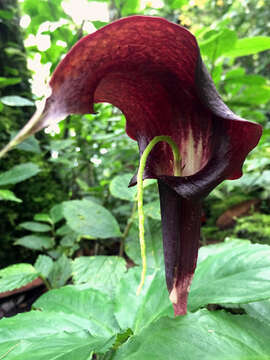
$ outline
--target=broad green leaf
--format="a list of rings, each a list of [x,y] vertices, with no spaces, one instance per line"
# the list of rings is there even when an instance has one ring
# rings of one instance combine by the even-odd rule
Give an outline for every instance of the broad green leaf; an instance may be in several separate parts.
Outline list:
[[[31,282],[38,277],[38,273],[32,265],[28,264],[21,263],[21,264],[12,265],[3,269],[0,270],[0,292],[4,292],[13,290],[21,287]]]
[[[237,57],[250,55],[258,53],[262,51],[269,50],[270,48],[270,37],[262,36],[255,36],[257,37],[248,38],[238,39],[235,45],[235,46],[230,49],[226,49],[226,54],[224,55],[231,57]]]
[[[201,307],[210,303],[227,304],[237,304],[264,300],[270,297],[270,287],[269,283],[270,273],[270,247],[266,245],[252,244],[248,243],[240,245],[236,242],[235,247],[229,247],[225,244],[225,250],[209,256],[198,264],[192,284],[188,302],[189,309],[193,311]]]
[[[270,326],[263,323],[246,315],[233,315],[222,311],[210,312],[205,310],[172,319],[168,318],[162,318],[153,323],[136,336],[131,337],[116,353],[114,360],[179,360],[241,360],[265,360],[270,358],[270,344],[269,340]]]
[[[179,9],[184,5],[188,3],[188,0],[165,0],[164,2],[168,4],[171,9],[176,10],[174,9]]]
[[[26,163],[19,165],[17,165],[5,172],[0,174],[0,185],[15,184],[23,181],[34,176],[40,172],[40,170],[39,166],[33,163],[29,162],[30,163]]]
[[[20,229],[21,228],[35,232],[47,232],[51,230],[51,227],[49,225],[38,222],[30,221],[28,222],[24,222],[20,224],[19,225]]]
[[[130,0],[123,2],[120,0],[115,0],[115,5],[120,9],[121,13],[122,16],[126,16],[135,14],[138,12],[140,5],[140,1],[138,0]]]
[[[163,248],[161,232],[161,223],[156,221],[145,218],[145,240],[146,250],[147,264],[148,268],[156,269],[163,265],[164,258],[163,253]],[[134,223],[131,227],[127,238],[125,242],[125,251],[127,254],[136,264],[141,265],[141,253],[139,237],[139,233],[138,224]]]
[[[0,18],[2,19],[11,20],[13,18],[14,14],[12,11],[2,10],[0,10]]]
[[[163,316],[173,316],[173,308],[171,304],[165,282],[165,276],[163,271],[159,270],[148,273],[140,295],[136,295],[136,291],[140,282],[141,272],[141,267],[136,267],[130,269],[121,279],[115,297],[115,315],[120,327],[124,330],[131,328],[135,334],[141,331],[141,330],[152,322]]]
[[[22,202],[22,200],[16,197],[16,196],[12,191],[3,189],[0,189],[0,201],[12,201],[20,203]]]
[[[71,277],[71,261],[63,254],[58,260],[53,263],[53,266],[49,274],[48,278],[50,283],[53,288],[58,288],[66,284],[67,280]]]
[[[63,207],[61,202],[60,204],[58,204],[52,207],[50,211],[50,215],[52,219],[54,224],[55,224],[60,221],[64,217],[63,212]]]
[[[33,250],[40,250],[49,249],[53,247],[54,243],[54,239],[48,236],[36,235],[27,235],[29,236],[25,236],[16,240],[14,244],[16,245],[20,245]]]
[[[112,196],[119,198],[123,200],[132,201],[136,201],[137,191],[137,186],[129,187],[131,188],[128,187],[129,183],[133,176],[133,174],[129,173],[127,173],[122,175],[118,175],[114,177],[110,184],[109,188]],[[145,188],[157,182],[153,179],[145,179],[143,183],[143,187]]]
[[[123,200],[134,201],[136,200],[137,190],[136,186],[134,187],[128,188],[129,183],[133,175],[133,174],[129,173],[121,175],[118,175],[114,177],[110,184],[110,189],[111,195],[117,198],[119,198]]]
[[[48,214],[44,213],[38,213],[40,214],[35,214],[34,219],[35,221],[39,221],[48,223],[53,224],[53,222],[51,218]]]
[[[31,136],[15,147],[20,150],[21,150],[38,154],[42,152],[41,151],[38,140],[33,136]],[[14,135],[15,137],[15,134]]]
[[[20,78],[12,78],[0,77],[0,88],[3,88],[7,86],[16,84],[20,82],[21,82],[22,79]]]
[[[15,96],[5,96],[0,98],[0,101],[5,105],[18,107],[31,106],[35,106],[34,102],[29,100],[30,99],[22,98],[24,97],[13,95]]]
[[[209,256],[212,256],[217,254],[235,249],[237,247],[242,246],[246,247],[247,244],[251,244],[251,242],[247,240],[240,239],[234,238],[228,238],[223,242],[219,243],[202,247],[199,249],[198,260],[197,262],[198,264],[204,260]]]
[[[228,51],[233,47],[236,42],[237,39],[235,31],[234,31],[227,29],[222,29],[220,32],[212,30],[211,35],[205,40],[201,42],[200,43],[200,49],[203,55],[205,55],[214,63],[216,59]]]
[[[79,290],[74,286],[66,286],[59,289],[51,290],[43,295],[34,303],[33,307],[40,310],[47,312],[53,311],[58,312],[62,312],[68,314],[72,314],[81,318],[81,321],[87,320],[91,320],[91,326],[90,333],[96,336],[112,336],[120,330],[114,315],[113,302],[109,296],[96,290],[92,289]]]
[[[90,360],[92,352],[105,352],[112,346],[115,337],[103,337],[92,335],[91,331],[93,327],[92,321],[88,319],[72,314],[54,312],[32,311],[31,312],[20,314],[11,318],[2,319],[0,322],[0,358],[7,360],[51,360],[55,359],[60,360]]]
[[[145,216],[151,217],[153,219],[157,220],[161,220],[160,205],[160,201],[158,200],[149,203],[145,205],[144,206],[144,212]]]
[[[77,241],[79,237],[78,234],[72,231],[69,231],[71,232],[67,234],[61,239],[60,244],[65,247],[73,247],[76,242]]]
[[[63,213],[68,225],[73,230],[79,234],[86,237],[95,238],[100,238],[102,239],[114,237],[120,237],[121,233],[117,221],[109,211],[103,207],[91,201],[85,200],[71,200],[63,203]]]
[[[115,292],[115,288],[126,271],[126,263],[124,259],[120,257],[116,256],[99,256],[83,257],[83,256],[75,259],[72,264],[72,272],[73,282],[78,285],[81,284],[86,284],[90,288],[98,289],[104,293],[111,295]]]
[[[38,273],[39,273],[45,278],[47,278],[53,267],[53,261],[49,256],[45,255],[39,255],[34,265],[34,267]]]
[[[254,317],[254,318],[267,323],[270,325],[270,299],[266,299],[268,300],[258,302],[254,302],[242,305],[241,304],[241,308],[243,308],[249,316]]]

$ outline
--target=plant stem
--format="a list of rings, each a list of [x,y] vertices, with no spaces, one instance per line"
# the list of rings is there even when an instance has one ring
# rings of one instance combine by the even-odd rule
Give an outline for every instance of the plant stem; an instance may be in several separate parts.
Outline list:
[[[137,197],[138,203],[139,230],[139,235],[141,251],[142,263],[142,267],[141,280],[137,290],[136,294],[139,295],[141,290],[144,283],[147,265],[146,260],[146,251],[144,235],[144,223],[143,200],[143,175],[146,164],[147,159],[151,151],[155,145],[159,142],[165,142],[169,144],[173,153],[174,161],[174,168],[173,170],[174,176],[181,176],[181,158],[178,146],[169,136],[155,136],[149,143],[145,149],[141,157],[137,177],[137,181],[138,193]]]

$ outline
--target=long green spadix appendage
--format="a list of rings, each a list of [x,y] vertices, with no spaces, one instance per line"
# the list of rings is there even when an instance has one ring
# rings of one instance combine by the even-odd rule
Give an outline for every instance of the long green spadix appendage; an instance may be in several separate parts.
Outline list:
[[[173,141],[171,137],[167,136],[156,136],[149,142],[142,155],[140,161],[137,177],[137,197],[138,207],[139,229],[139,235],[141,252],[142,264],[141,280],[137,290],[136,294],[139,295],[144,283],[147,266],[146,257],[146,250],[144,232],[144,222],[143,199],[143,175],[146,164],[147,159],[151,151],[157,143],[161,142],[165,142],[170,145],[173,155],[174,162],[173,169],[174,176],[181,176],[181,156],[177,144]]]

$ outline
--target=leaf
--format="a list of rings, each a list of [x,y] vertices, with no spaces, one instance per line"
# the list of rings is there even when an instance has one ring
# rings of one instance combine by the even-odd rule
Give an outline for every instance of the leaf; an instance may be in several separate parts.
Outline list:
[[[16,84],[22,81],[22,79],[20,78],[12,78],[0,77],[0,88],[4,88],[4,87]]]
[[[58,204],[52,207],[50,211],[50,215],[52,219],[54,224],[55,224],[60,221],[64,217],[63,212],[63,207],[61,202],[60,204]]]
[[[49,256],[45,255],[39,255],[34,265],[34,267],[38,273],[42,275],[45,278],[47,278],[53,267],[53,261]]]
[[[119,198],[123,200],[132,201],[136,201],[137,191],[137,187],[135,186],[129,188],[128,186],[134,174],[128,173],[122,175],[118,175],[114,177],[110,184],[109,188],[112,196]],[[156,183],[156,180],[152,179],[145,179],[143,183],[143,187],[145,188],[151,185]]]
[[[126,263],[124,259],[120,257],[116,256],[100,256],[82,257],[84,256],[74,259],[72,266],[72,274],[73,282],[78,285],[81,284],[87,284],[88,287],[99,290],[104,293],[111,295],[115,292],[115,289],[121,278],[126,271]]]
[[[146,247],[147,267],[150,268],[156,269],[164,265],[163,246],[161,235],[161,223],[156,221],[145,218],[145,241]],[[136,264],[141,265],[142,262],[141,257],[141,252],[139,238],[139,233],[138,224],[134,223],[130,229],[129,234],[125,242],[125,252]]]
[[[1,19],[10,20],[12,19],[14,15],[12,11],[2,10],[0,10],[0,17]]]
[[[49,274],[48,278],[50,283],[53,288],[57,288],[62,286],[66,284],[67,280],[71,277],[71,263],[69,259],[63,254],[58,260],[54,262],[52,269]]]
[[[33,136],[31,136],[25,140],[20,144],[19,143],[16,147],[17,149],[25,151],[34,153],[39,154],[41,153],[41,151],[38,140]],[[15,137],[15,132],[13,137]]]
[[[90,360],[92,352],[106,352],[113,344],[115,337],[98,337],[91,334],[92,324],[91,320],[85,319],[72,314],[52,312],[31,311],[31,312],[20,314],[11,318],[2,319],[0,322],[0,356],[5,360],[46,360],[50,359],[65,360]]]
[[[231,49],[234,45],[237,39],[236,34],[236,32],[228,29],[222,29],[220,32],[212,30],[211,32],[211,36],[209,36],[209,38],[202,42],[200,42],[200,49],[203,55],[205,55],[214,63],[216,59]]]
[[[20,203],[22,202],[22,200],[16,197],[16,196],[12,191],[8,190],[6,190],[0,189],[0,201],[12,201]]]
[[[1,174],[0,175],[0,185],[15,184],[23,181],[34,176],[40,172],[40,170],[39,166],[33,163],[29,162],[30,163],[26,163],[19,165],[15,166],[9,170]]]
[[[51,218],[48,214],[44,213],[38,213],[40,214],[35,214],[34,219],[36,221],[46,222],[52,224],[53,224],[53,222]]]
[[[38,273],[37,272],[33,266],[29,264],[19,263],[21,264],[15,264],[0,270],[0,292],[4,292],[13,290],[21,287],[31,282],[38,277]]]
[[[126,359],[133,360],[172,360],[181,359],[200,360],[204,359],[211,360],[264,360],[269,359],[270,353],[270,344],[269,340],[270,326],[262,323],[245,315],[234,315],[220,311],[210,312],[203,310],[195,313],[182,316],[172,319],[166,318],[162,318],[153,323],[136,336],[131,337],[116,353],[114,360],[122,360]]]
[[[223,251],[219,245],[219,252],[214,255],[210,255],[198,264],[192,284],[189,299],[189,309],[193,311],[204,305],[211,304],[238,304],[263,300],[270,298],[270,287],[269,283],[270,271],[270,247],[266,245],[252,244],[247,242],[240,245],[236,242],[235,246],[229,248],[226,244]]]
[[[136,200],[137,190],[137,188],[135,187],[128,188],[129,183],[133,175],[130,173],[126,173],[128,174],[118,175],[112,179],[114,180],[111,181],[109,189],[110,189],[111,195],[117,198],[119,198],[123,200],[134,201]]]
[[[16,245],[20,245],[33,250],[40,250],[49,249],[53,247],[54,243],[53,238],[49,237],[50,236],[32,235],[27,235],[29,236],[25,236],[16,240],[14,244]]]
[[[268,299],[268,300],[256,302],[254,302],[247,304],[241,305],[241,308],[243,308],[249,316],[264,322],[270,325],[270,299]]]
[[[144,212],[145,216],[151,217],[153,219],[157,220],[161,220],[160,205],[160,201],[158,200],[149,203],[145,205],[144,206]]]
[[[47,312],[53,311],[68,314],[72,314],[81,318],[82,323],[86,320],[91,321],[89,331],[96,336],[105,336],[110,337],[120,330],[114,315],[113,307],[114,305],[112,300],[105,294],[93,289],[80,290],[73,286],[66,286],[59,289],[51,290],[40,297],[34,304],[34,308]]]
[[[5,96],[0,98],[0,101],[5,105],[18,107],[31,106],[35,106],[34,102],[20,96],[13,95],[15,96]]]
[[[121,278],[115,297],[115,315],[120,327],[124,330],[131,328],[135,334],[140,332],[145,327],[162,316],[173,316],[173,308],[169,298],[168,292],[165,283],[165,276],[163,271],[159,270],[147,274],[143,288],[139,296],[136,295],[137,288],[140,282],[141,272],[141,267],[135,267],[137,268],[132,268]]]
[[[270,48],[270,37],[262,36],[255,36],[257,37],[248,38],[238,39],[234,47],[229,50],[229,49],[226,50],[226,54],[224,55],[231,57],[237,57],[250,55],[255,54],[262,51],[269,50]]]
[[[121,233],[117,222],[110,212],[103,207],[93,202],[86,200],[74,200],[70,201],[63,202],[63,213],[68,225],[73,230],[79,234],[83,236],[87,236],[91,238],[103,238],[120,237]]]
[[[43,224],[39,222],[30,221],[28,222],[24,222],[20,224],[19,225],[20,229],[21,228],[35,232],[47,232],[51,230],[51,227],[49,225]]]

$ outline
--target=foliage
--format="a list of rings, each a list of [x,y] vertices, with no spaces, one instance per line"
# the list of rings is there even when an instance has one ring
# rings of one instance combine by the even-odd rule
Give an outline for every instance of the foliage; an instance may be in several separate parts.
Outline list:
[[[79,258],[74,261],[75,284],[49,291],[43,295],[33,304],[33,311],[0,321],[0,354],[8,359],[21,359],[26,356],[30,359],[44,359],[48,356],[72,360],[80,354],[80,359],[89,359],[93,353],[98,354],[100,359],[123,359],[130,358],[146,360],[154,359],[178,359],[180,353],[183,358],[189,357],[191,353],[193,359],[205,358],[214,359],[227,359],[229,352],[232,359],[267,359],[270,354],[268,338],[269,328],[269,305],[270,291],[269,284],[265,280],[269,275],[269,258],[270,247],[266,245],[255,245],[243,240],[231,239],[224,243],[200,248],[199,263],[190,292],[189,307],[190,312],[184,317],[173,318],[171,303],[168,298],[164,280],[164,270],[158,266],[148,271],[146,282],[141,295],[136,296],[136,288],[140,280],[140,267],[135,267],[126,271],[118,266],[124,259],[104,256],[99,257]],[[93,281],[90,270],[88,276],[78,263],[97,263],[95,276],[98,282]],[[2,277],[12,284],[12,275],[19,269],[9,268]],[[117,261],[117,279],[108,284],[105,274],[114,274]],[[221,307],[227,305],[223,310],[208,311],[206,304],[217,304]],[[27,264],[20,264],[23,273],[26,278],[35,271],[27,268]],[[238,306],[238,314],[232,313]],[[95,285],[100,283],[99,290]],[[239,315],[245,311],[247,315]]]

